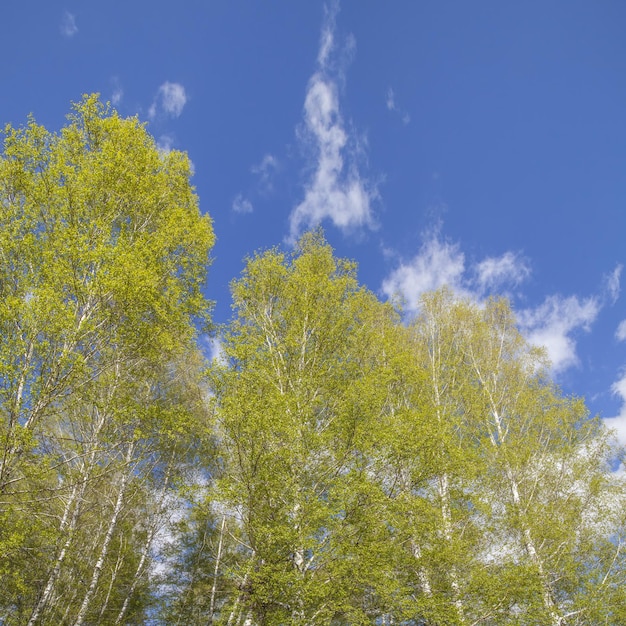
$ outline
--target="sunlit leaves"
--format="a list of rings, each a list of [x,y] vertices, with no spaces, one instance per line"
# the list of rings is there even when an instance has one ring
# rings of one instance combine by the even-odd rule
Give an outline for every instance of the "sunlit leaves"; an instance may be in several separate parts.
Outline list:
[[[127,612],[143,606],[128,595],[139,594],[145,586],[146,559],[160,507],[153,502],[173,475],[172,462],[185,459],[190,422],[205,412],[179,381],[181,367],[193,371],[189,388],[198,387],[199,365],[193,364],[197,326],[208,321],[210,308],[202,293],[214,237],[209,217],[201,215],[190,179],[189,160],[180,152],[161,153],[138,119],[122,119],[92,95],[77,103],[60,133],[51,133],[31,119],[23,128],[6,127],[0,174],[0,513],[12,520],[2,540],[23,561],[10,574],[12,582],[0,596],[0,607],[20,623],[37,623],[44,618],[60,623],[98,619],[98,611]],[[13,606],[21,580],[30,582],[17,615]],[[48,544],[44,553],[32,549],[37,542]],[[143,534],[137,532],[141,515],[147,524]]]

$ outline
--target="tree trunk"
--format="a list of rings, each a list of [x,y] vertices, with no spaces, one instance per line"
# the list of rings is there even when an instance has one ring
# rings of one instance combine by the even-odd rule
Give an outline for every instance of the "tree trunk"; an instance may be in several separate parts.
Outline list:
[[[93,571],[90,583],[73,626],[82,626],[86,617],[87,612],[92,599],[95,594],[101,573],[118,520],[122,508],[126,490],[130,476],[130,470],[125,467],[120,486],[113,513],[109,523],[106,535],[100,551],[99,556]],[[127,465],[130,464],[134,450],[134,443],[130,443],[128,448],[125,461]]]

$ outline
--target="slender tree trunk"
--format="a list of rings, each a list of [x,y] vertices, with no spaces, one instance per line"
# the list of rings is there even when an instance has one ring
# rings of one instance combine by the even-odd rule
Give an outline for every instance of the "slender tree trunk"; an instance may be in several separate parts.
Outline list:
[[[121,546],[119,549],[117,561],[110,578],[108,587],[106,595],[104,600],[101,606],[98,621],[98,623],[103,623],[105,613],[107,609],[108,605],[117,577],[119,571],[123,563],[124,559],[123,550]]]
[[[88,609],[92,599],[95,594],[101,573],[113,535],[117,526],[118,519],[122,508],[126,490],[130,476],[130,469],[124,468],[120,486],[113,513],[108,526],[107,532],[102,545],[98,559],[94,567],[90,583],[73,626],[82,626],[86,617]],[[130,443],[126,455],[126,465],[130,464],[134,450],[134,443]]]
[[[83,464],[80,476],[80,483],[75,484],[64,511],[64,515],[59,528],[61,535],[67,528],[67,538],[57,557],[54,568],[50,574],[45,589],[34,608],[27,626],[33,626],[40,617],[52,595],[68,550],[72,544],[74,532],[81,509],[80,505],[83,499],[88,481],[95,462],[95,446],[93,442],[85,463]],[[106,411],[99,412],[94,435],[97,437],[101,431],[106,420]],[[71,520],[68,525],[68,516],[73,507]]]
[[[509,460],[504,456],[505,471],[514,507],[521,525],[523,548],[538,572],[542,590],[542,599],[544,607],[549,615],[552,626],[561,626],[562,620],[558,608],[554,600],[551,585],[545,570],[544,562],[538,552],[533,539],[531,530],[523,516],[522,505],[518,484]],[[495,397],[495,387],[492,391],[472,350],[469,350],[473,368],[488,399],[496,437],[490,433],[490,439],[492,446],[496,449],[502,446],[506,438],[505,430]],[[494,373],[493,381],[495,386],[497,378]],[[496,364],[496,372],[500,366]],[[499,364],[500,355],[497,358]]]
[[[74,507],[80,489],[80,498],[84,495],[85,481],[81,481],[80,485],[75,483],[65,507],[59,530],[61,536],[67,530],[67,538],[58,554],[53,568],[49,576],[45,588],[32,612],[27,626],[32,626],[36,623],[47,604],[50,598],[59,575],[68,550],[72,542],[79,511],[79,506]]]
[[[139,562],[134,575],[133,580],[124,600],[122,607],[114,623],[116,626],[123,623],[123,620],[138,583],[142,575],[156,529],[151,529],[144,544]]]
[[[417,572],[418,580],[422,593],[427,597],[432,597],[432,589],[427,571],[422,565],[419,565]],[[419,562],[422,556],[420,546],[415,539],[411,539],[410,546],[411,544],[411,551],[414,558]]]
[[[430,353],[431,367],[431,380],[433,388],[433,398],[435,406],[437,422],[441,431],[445,433],[444,414],[442,407],[442,395],[445,391],[446,385],[441,388],[440,375],[440,370],[442,358],[441,353],[441,341],[434,323],[431,327],[431,349]],[[448,472],[444,469],[438,480],[438,486],[444,539],[449,544],[452,539],[452,529]],[[458,572],[456,566],[452,564],[448,574],[455,606],[460,625],[465,624],[465,610],[460,588]],[[445,459],[446,451],[441,449],[441,459]]]
[[[209,619],[209,623],[212,624],[214,619],[215,607],[215,601],[217,586],[217,582],[220,563],[223,544],[224,531],[225,531],[226,516],[224,513],[222,520],[220,531],[217,555],[216,556],[216,561],[214,571],[214,575],[210,599]]]
[[[522,534],[524,547],[528,556],[537,569],[542,587],[542,598],[544,606],[550,617],[553,626],[560,626],[562,621],[553,598],[552,589],[545,571],[543,560],[538,553],[533,539],[531,530],[523,517],[521,499],[519,491],[519,486],[508,459],[505,459],[505,469],[510,488],[515,509],[519,517],[522,528]],[[501,441],[504,435],[500,416],[497,410],[493,406],[493,415],[497,430],[499,441]],[[496,442],[492,440],[492,444],[496,446]]]
[[[417,538],[412,535],[410,542],[411,554],[419,564],[417,571],[417,576],[420,588],[423,594],[428,598],[432,597],[432,587],[430,582],[430,578],[427,571],[420,562],[422,557],[422,551]],[[408,471],[404,469],[400,473],[401,488],[405,493],[410,494],[411,492],[411,482]],[[414,518],[414,512],[410,510],[409,515]],[[382,617],[386,620],[386,615]]]
[[[237,617],[239,613],[239,606],[241,602],[243,596],[245,592],[245,588],[247,584],[248,578],[248,572],[246,572],[242,581],[240,593],[238,594],[234,604],[232,608],[227,622],[227,626],[232,626],[238,622]]]
[[[293,514],[295,522],[294,529],[298,537],[298,544],[294,550],[292,561],[295,572],[298,579],[296,590],[295,605],[292,609],[292,619],[293,623],[302,623],[305,617],[304,606],[302,595],[302,586],[305,568],[305,558],[304,549],[302,546],[302,536],[299,518],[301,514],[301,507],[299,503],[296,503],[293,508]]]
[[[8,425],[2,459],[0,463],[0,493],[5,487],[10,481],[12,455],[16,452],[16,445],[12,440],[15,425],[18,423],[22,404],[23,396],[27,373],[29,367],[34,353],[34,342],[32,339],[24,356],[24,363],[18,384],[14,401],[9,413]]]
[[[450,543],[452,539],[452,530],[450,506],[449,483],[448,475],[444,472],[439,478],[439,493],[441,505],[441,511],[443,531],[443,535],[446,542]],[[460,625],[465,623],[465,611],[460,588],[458,571],[455,565],[451,565],[449,572],[449,577],[455,606],[458,616]]]
[[[122,624],[129,605],[141,578],[143,574],[145,565],[148,559],[153,540],[156,534],[159,522],[159,517],[163,512],[164,503],[170,481],[171,464],[169,464],[164,479],[160,498],[158,499],[157,510],[154,520],[148,531],[146,539],[143,545],[140,559],[134,575],[133,580],[124,600],[122,607],[119,612],[115,622],[115,626]],[[173,455],[170,459],[170,463],[173,462]]]

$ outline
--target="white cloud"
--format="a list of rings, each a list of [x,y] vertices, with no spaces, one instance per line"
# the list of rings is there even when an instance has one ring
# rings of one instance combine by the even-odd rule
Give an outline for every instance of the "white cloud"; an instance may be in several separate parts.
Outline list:
[[[166,114],[172,117],[178,117],[180,116],[187,101],[187,97],[185,89],[180,83],[172,83],[167,81],[159,87],[157,95],[149,109],[148,114],[149,118],[153,120],[160,108]]]
[[[476,280],[479,286],[482,291],[487,291],[495,289],[505,284],[516,286],[523,282],[530,274],[530,269],[526,261],[517,254],[509,251],[499,257],[489,257],[478,263],[475,268],[476,274]]]
[[[205,355],[208,351],[208,360],[211,362],[216,362],[221,365],[227,365],[227,358],[223,346],[223,341],[219,336],[211,337],[207,335],[203,335],[201,339],[205,347]]]
[[[278,167],[278,160],[272,154],[265,154],[260,163],[251,167],[251,171],[259,176],[260,182],[264,190],[269,191],[272,189],[272,178]]]
[[[397,104],[394,90],[389,86],[386,96],[386,106],[388,110],[397,113],[400,117],[404,125],[407,125],[410,121],[410,117],[408,113],[400,109]]]
[[[119,80],[116,76],[111,79],[113,87],[113,91],[111,97],[111,102],[114,106],[118,106],[121,102],[124,94],[123,89]]]
[[[187,97],[183,86],[177,83],[172,83],[166,82],[160,87],[160,91],[162,99],[162,105],[166,113],[175,117],[179,117],[187,101]]]
[[[401,263],[383,282],[382,290],[388,297],[399,296],[404,300],[407,312],[417,312],[420,296],[427,291],[435,290],[446,285],[461,296],[479,301],[487,295],[496,291],[501,291],[508,286],[517,286],[531,274],[526,261],[518,254],[509,251],[499,257],[489,257],[467,267],[465,257],[458,243],[442,240],[437,228],[425,235],[424,240],[417,255],[410,261]]]
[[[612,385],[611,389],[612,393],[621,399],[622,403],[619,414],[613,417],[604,419],[606,426],[612,429],[614,429],[618,440],[621,445],[626,445],[626,371],[620,379],[619,379]]]
[[[415,312],[419,309],[419,299],[422,294],[428,291],[435,290],[446,285],[458,293],[466,294],[463,284],[463,275],[465,271],[465,257],[458,245],[441,241],[436,234],[429,240],[424,242],[416,256],[409,262],[400,264],[383,283],[382,290],[388,297],[400,296],[404,300],[406,311]]]
[[[113,105],[115,106],[119,105],[123,97],[123,90],[120,88],[116,88],[113,93],[111,99]]]
[[[375,190],[360,173],[355,161],[348,152],[351,147],[353,153],[358,152],[358,139],[346,132],[339,105],[338,85],[344,79],[342,71],[333,76],[331,70],[331,56],[334,50],[334,34],[337,3],[326,12],[318,55],[318,69],[309,80],[304,107],[304,131],[301,136],[306,146],[315,152],[315,159],[312,165],[313,173],[305,188],[304,200],[291,212],[289,240],[293,242],[304,229],[318,224],[325,219],[330,219],[334,225],[344,231],[366,226],[374,227],[372,203],[377,194]],[[355,46],[349,40],[350,50]]]
[[[558,295],[551,295],[537,308],[520,311],[517,316],[521,329],[531,344],[545,347],[552,364],[552,370],[556,373],[561,372],[569,367],[577,365],[579,361],[576,352],[576,342],[573,335],[580,331],[589,331],[601,308],[597,298],[591,297],[582,300],[575,296],[571,296],[566,298]]]
[[[326,67],[330,61],[330,56],[334,47],[334,37],[336,18],[339,8],[339,3],[336,1],[329,6],[324,4],[324,19],[320,39],[320,47],[318,53],[317,62],[320,67]]]
[[[386,105],[388,110],[392,111],[396,111],[395,96],[393,89],[390,87],[387,92]]]
[[[78,28],[76,22],[75,15],[67,11],[63,15],[60,26],[60,31],[63,36],[70,38],[74,36],[78,32]]]
[[[232,204],[232,210],[237,213],[244,214],[253,212],[253,205],[248,199],[244,198],[242,194],[238,194],[235,198]]]
[[[612,272],[604,277],[604,284],[605,292],[612,304],[616,303],[620,294],[620,279],[623,266],[619,263]]]
[[[615,335],[618,341],[625,341],[626,339],[626,319],[622,321],[621,321],[616,331]]]

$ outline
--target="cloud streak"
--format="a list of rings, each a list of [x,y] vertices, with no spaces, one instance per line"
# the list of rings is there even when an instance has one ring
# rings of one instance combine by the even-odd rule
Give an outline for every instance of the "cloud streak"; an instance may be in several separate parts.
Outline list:
[[[345,232],[364,227],[374,228],[372,203],[376,196],[376,190],[360,173],[354,155],[358,150],[358,140],[346,131],[340,108],[338,85],[345,79],[342,71],[333,71],[332,57],[335,49],[335,21],[338,5],[333,5],[326,13],[322,29],[317,61],[317,69],[308,82],[304,106],[304,129],[301,138],[306,147],[316,155],[311,164],[312,174],[304,189],[304,199],[293,210],[290,216],[289,241],[293,243],[304,229],[314,226],[329,218],[335,226]]]
[[[390,298],[399,297],[403,300],[405,310],[410,313],[417,312],[421,295],[446,285],[459,294],[469,295],[464,283],[463,276],[465,272],[465,257],[458,244],[443,241],[435,234],[423,243],[417,255],[408,262],[403,262],[383,281],[382,292]]]
[[[113,91],[111,97],[111,102],[114,106],[118,106],[121,102],[123,98],[124,93],[123,88],[119,79],[116,75],[111,80],[113,87]]]
[[[273,184],[273,178],[279,166],[278,159],[269,153],[264,155],[260,163],[252,166],[251,168],[251,172],[259,177],[259,182],[262,190],[268,192],[272,190]]]
[[[494,291],[508,284],[516,287],[526,280],[530,275],[530,269],[526,262],[517,254],[509,251],[499,257],[489,257],[478,263],[475,268],[477,284],[482,292]]]
[[[604,277],[604,285],[606,296],[613,306],[619,298],[621,288],[620,284],[621,274],[623,268],[622,264],[618,264],[613,271]]]

